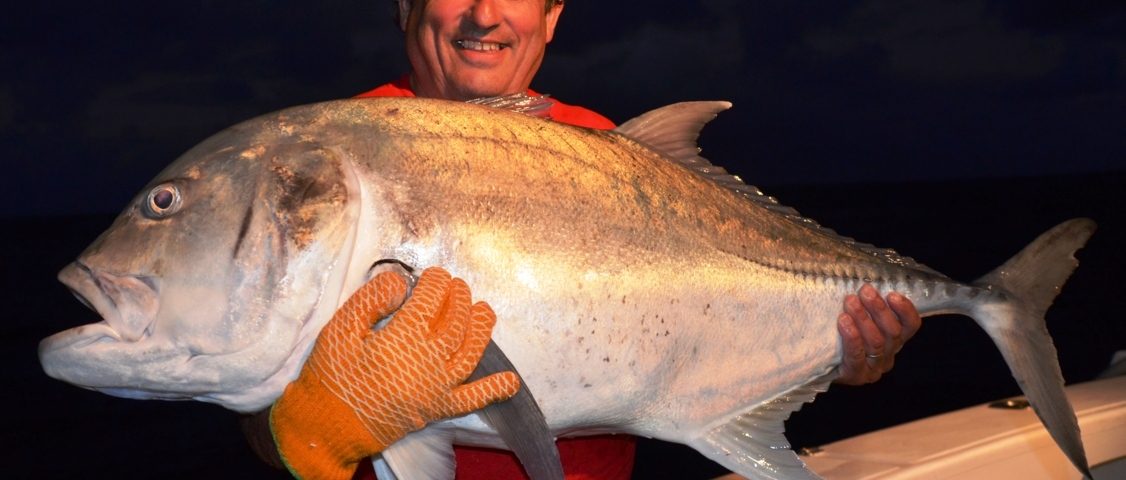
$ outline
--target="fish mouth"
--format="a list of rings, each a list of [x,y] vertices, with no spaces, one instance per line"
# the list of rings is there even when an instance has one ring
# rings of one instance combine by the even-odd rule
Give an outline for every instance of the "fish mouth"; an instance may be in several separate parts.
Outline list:
[[[59,279],[81,303],[99,315],[101,321],[73,328],[46,338],[41,344],[41,350],[66,348],[81,349],[96,344],[108,342],[138,343],[152,336],[154,322],[159,304],[156,285],[151,278],[138,275],[121,275],[96,271],[80,261],[75,261],[60,272]]]
[[[80,302],[98,314],[102,319],[97,322],[79,326],[57,333],[42,340],[39,346],[40,363],[48,376],[86,388],[103,391],[112,395],[134,398],[154,398],[154,395],[132,386],[128,365],[122,363],[124,352],[137,349],[130,346],[141,346],[149,357],[160,357],[168,355],[167,348],[151,344],[154,322],[159,304],[156,282],[139,275],[122,275],[97,271],[79,260],[63,268],[58,277]]]

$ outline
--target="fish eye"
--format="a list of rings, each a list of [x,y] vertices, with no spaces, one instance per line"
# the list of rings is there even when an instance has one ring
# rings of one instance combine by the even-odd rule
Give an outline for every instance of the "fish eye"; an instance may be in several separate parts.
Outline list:
[[[164,183],[153,188],[146,197],[146,212],[150,217],[157,218],[163,218],[171,215],[178,211],[182,203],[181,195],[177,186],[171,183]]]

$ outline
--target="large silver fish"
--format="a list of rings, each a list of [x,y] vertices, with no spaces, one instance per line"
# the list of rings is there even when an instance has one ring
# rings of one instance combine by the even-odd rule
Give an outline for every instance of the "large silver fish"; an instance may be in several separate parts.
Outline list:
[[[349,294],[364,282],[373,261],[390,258],[414,266],[441,265],[462,278],[499,313],[494,339],[521,373],[556,436],[622,432],[687,444],[735,472],[751,478],[815,478],[788,447],[782,421],[834,379],[842,354],[835,321],[843,298],[865,282],[906,294],[924,315],[959,313],[971,316],[991,335],[1052,436],[1080,471],[1088,471],[1076,420],[1064,394],[1055,350],[1045,328],[1044,313],[1076,265],[1073,254],[1095,230],[1091,220],[1070,220],[1050,230],[1005,264],[972,284],[958,283],[908,258],[837,236],[698,157],[695,140],[701,126],[730,104],[721,101],[678,104],[648,113],[612,132],[586,130],[505,111],[436,100],[371,99],[339,101],[293,108],[241,123],[199,144],[158,175],[60,278],[105,319],[51,336],[40,345],[41,364],[52,377],[122,397],[201,400],[248,413],[269,405],[296,375],[320,328]],[[435,424],[393,445],[383,457],[401,477],[439,478],[450,474],[450,442],[502,447],[495,431],[476,414]]]

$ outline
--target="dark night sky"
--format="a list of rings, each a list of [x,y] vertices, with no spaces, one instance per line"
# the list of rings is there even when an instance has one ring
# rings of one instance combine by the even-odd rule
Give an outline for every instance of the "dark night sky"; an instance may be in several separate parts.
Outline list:
[[[535,87],[564,100],[587,105],[620,122],[646,110],[682,99],[727,99],[735,102],[701,137],[706,156],[761,186],[840,182],[981,178],[1126,171],[1126,5],[1121,2],[936,1],[768,2],[729,0],[645,2],[648,8],[626,7],[634,2],[570,1]],[[1,19],[0,144],[8,171],[0,214],[115,212],[161,167],[206,136],[239,121],[286,106],[349,96],[398,76],[405,68],[400,34],[389,18],[391,1],[261,1],[123,2],[95,6],[82,2],[26,3],[23,13]]]
[[[1104,367],[1111,352],[1126,347],[1125,297],[1120,293],[1126,237],[1126,28],[1126,4],[1120,0],[1076,2],[1033,0],[771,2],[732,0],[620,2],[569,0],[535,88],[624,121],[651,108],[681,100],[728,99],[736,104],[703,132],[704,155],[831,227],[875,244],[894,247],[956,278],[970,279],[1004,260],[1038,233],[1066,217],[1091,216],[1101,229],[1079,257],[1083,263],[1048,317],[1067,381],[1086,381]],[[27,478],[73,478],[94,472],[113,478],[272,478],[267,474],[233,474],[262,468],[243,444],[230,412],[197,403],[136,402],[84,391],[43,376],[34,349],[41,337],[94,319],[53,278],[155,173],[203,138],[239,121],[291,105],[348,97],[394,78],[406,70],[400,33],[390,20],[390,0],[122,2],[25,2],[0,18],[0,154],[0,218],[7,234],[0,237],[0,304],[5,306],[0,347],[1,383],[18,392],[0,402],[11,415],[0,417],[0,460],[9,475],[27,471]],[[809,445],[1016,393],[994,348],[964,320],[932,320],[897,358],[896,369],[873,387],[831,390],[787,423],[794,445]],[[705,478],[709,462],[685,464],[692,475],[670,473],[673,464],[698,455],[666,452],[644,444],[636,478]]]

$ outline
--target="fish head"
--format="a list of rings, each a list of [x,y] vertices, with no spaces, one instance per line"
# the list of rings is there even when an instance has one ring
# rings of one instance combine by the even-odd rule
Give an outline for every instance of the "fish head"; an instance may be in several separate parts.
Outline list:
[[[79,258],[61,271],[58,278],[102,318],[98,322],[66,330],[42,340],[39,351],[42,366],[50,377],[116,396],[147,399],[191,399],[220,404],[237,411],[254,411],[269,405],[295,376],[317,333],[336,308],[355,235],[355,180],[341,153],[309,139],[273,138],[276,122],[255,121],[222,132],[184,154],[141,191],[109,227]]]

